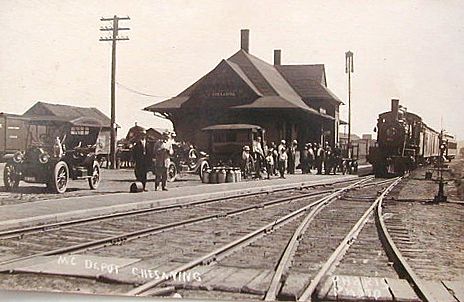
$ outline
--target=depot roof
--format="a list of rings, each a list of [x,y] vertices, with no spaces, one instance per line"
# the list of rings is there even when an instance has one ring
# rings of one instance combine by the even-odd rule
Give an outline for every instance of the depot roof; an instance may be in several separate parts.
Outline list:
[[[219,68],[227,69],[229,71],[233,72],[234,76],[240,78],[242,82],[248,89],[254,93],[255,98],[247,103],[230,107],[233,108],[261,109],[266,108],[270,109],[275,108],[289,108],[302,110],[308,113],[327,118],[333,118],[328,115],[322,113],[310,107],[311,101],[315,100],[332,102],[338,104],[342,103],[326,86],[325,72],[323,64],[313,65],[280,65],[274,66],[248,53],[241,49],[228,59],[224,60],[212,71],[193,84],[175,97],[145,108],[144,110],[156,112],[168,112],[174,110],[181,109],[185,103],[189,102],[204,90],[205,82],[210,79],[209,75]]]

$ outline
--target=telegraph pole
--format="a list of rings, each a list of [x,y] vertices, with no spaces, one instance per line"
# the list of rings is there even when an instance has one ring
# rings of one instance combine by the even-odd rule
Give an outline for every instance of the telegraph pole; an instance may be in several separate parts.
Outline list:
[[[116,97],[115,93],[116,75],[116,42],[118,41],[129,40],[128,36],[124,37],[119,37],[118,35],[120,30],[131,30],[128,28],[119,28],[119,20],[130,20],[130,17],[119,17],[115,15],[111,18],[101,18],[100,21],[112,21],[112,26],[104,26],[99,29],[102,31],[111,31],[113,36],[107,37],[100,37],[99,41],[107,42],[110,41],[112,42],[112,53],[111,76],[111,122],[110,145],[110,157],[109,159],[111,164],[110,167],[112,169],[116,169],[116,134],[115,111],[115,101]]]
[[[348,137],[347,144],[348,154],[348,158],[351,158],[351,127],[351,75],[354,71],[353,58],[353,52],[349,51],[345,53],[346,59],[346,67],[345,71],[348,75]]]

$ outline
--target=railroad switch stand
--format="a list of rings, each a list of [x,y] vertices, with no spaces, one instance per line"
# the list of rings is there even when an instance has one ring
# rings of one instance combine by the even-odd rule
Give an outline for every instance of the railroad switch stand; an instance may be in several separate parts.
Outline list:
[[[447,201],[447,197],[444,193],[444,187],[445,181],[444,183],[443,179],[440,179],[439,183],[438,194],[434,196],[433,203],[445,202]]]
[[[435,196],[433,200],[433,203],[445,202],[447,201],[447,197],[444,192],[444,187],[445,183],[443,179],[443,164],[444,166],[443,160],[444,152],[446,148],[445,144],[441,144],[440,147],[440,156],[438,165],[439,183],[438,192]]]

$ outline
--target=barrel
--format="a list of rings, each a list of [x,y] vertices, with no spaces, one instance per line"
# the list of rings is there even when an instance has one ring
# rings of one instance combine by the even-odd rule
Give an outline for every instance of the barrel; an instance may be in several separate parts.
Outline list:
[[[216,169],[212,169],[211,173],[209,175],[209,183],[217,183],[217,171]]]
[[[210,176],[211,172],[211,170],[207,170],[203,172],[201,180],[202,180],[202,183],[209,183]]]
[[[143,190],[143,185],[142,183],[137,181],[138,182],[133,182],[130,186],[130,193],[135,193],[142,192]]]
[[[226,176],[226,181],[227,183],[231,183],[236,181],[235,178],[236,178],[235,173],[233,170],[234,169],[227,169]]]
[[[221,167],[217,173],[217,183],[225,183],[226,181],[226,172],[225,168]]]

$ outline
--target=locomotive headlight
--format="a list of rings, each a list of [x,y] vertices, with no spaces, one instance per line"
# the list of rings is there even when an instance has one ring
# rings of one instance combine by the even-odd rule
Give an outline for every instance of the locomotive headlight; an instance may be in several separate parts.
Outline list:
[[[17,163],[21,163],[23,161],[24,157],[22,153],[18,151],[18,152],[15,153],[13,157],[13,161]]]
[[[47,153],[42,153],[39,157],[39,162],[43,164],[49,163],[48,162],[50,158],[50,155]]]

